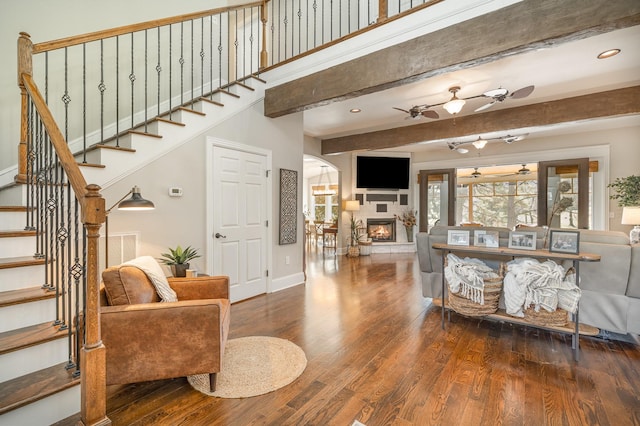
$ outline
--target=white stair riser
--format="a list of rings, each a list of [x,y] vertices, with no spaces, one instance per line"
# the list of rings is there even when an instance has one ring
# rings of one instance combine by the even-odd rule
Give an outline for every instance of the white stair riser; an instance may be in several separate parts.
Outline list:
[[[8,188],[4,188],[0,193],[0,205],[25,205],[24,202],[26,199],[26,189],[27,185],[16,185]]]
[[[1,230],[20,230],[24,229],[26,225],[27,212],[0,212],[0,226]]]
[[[50,425],[80,412],[80,402],[81,398],[80,391],[80,385],[75,386],[28,405],[12,411],[0,416],[0,426],[12,426],[21,425],[28,426],[35,425]]]
[[[38,345],[7,353],[0,356],[0,383],[27,374],[64,362],[68,359],[68,341],[65,337],[44,343]]]
[[[29,266],[4,269],[0,269],[0,291],[6,291],[20,289],[44,284],[45,276],[45,272],[44,265],[35,265],[33,266]]]
[[[7,306],[0,308],[0,332],[2,332],[47,322],[55,319],[56,308],[55,303],[55,299],[47,299],[26,303]]]
[[[24,237],[12,237],[0,238],[0,258],[30,256],[34,255],[36,247],[36,236],[26,236]]]

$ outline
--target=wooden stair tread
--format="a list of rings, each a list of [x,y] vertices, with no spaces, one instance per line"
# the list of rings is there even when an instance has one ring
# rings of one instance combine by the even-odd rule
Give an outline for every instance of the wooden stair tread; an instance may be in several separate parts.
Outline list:
[[[249,79],[254,79],[264,84],[266,84],[266,81],[260,78],[255,75],[252,74],[248,76],[240,79],[239,81],[245,81]]]
[[[209,99],[205,97],[200,97],[199,100],[205,102],[215,105],[219,106],[224,107],[224,104],[220,102]]]
[[[240,98],[240,96],[227,90],[223,89],[217,89],[213,92],[216,93],[223,93],[230,96],[237,98]]]
[[[33,256],[21,256],[23,257],[0,258],[0,269],[5,269],[19,267],[39,265],[45,265],[45,259],[34,258]]]
[[[32,287],[0,292],[0,307],[32,302],[42,300],[55,298],[55,292],[41,287],[40,285]]]
[[[29,210],[33,210],[33,208],[29,208],[25,206],[0,206],[0,212],[28,212]]]
[[[75,369],[69,370],[64,369],[67,363],[65,362],[1,383],[0,384],[0,415],[42,399],[69,388],[80,384],[80,377],[74,378],[72,375]]]
[[[255,91],[255,89],[245,84],[240,82],[241,81],[236,81],[234,84],[242,87],[246,89],[251,91]]]
[[[128,131],[129,134],[133,134],[138,135],[151,137],[161,139],[162,137],[161,135],[155,134],[150,133],[141,131],[133,130]]]
[[[105,168],[105,165],[88,163],[79,162],[77,163],[79,167],[86,167],[101,168]]]
[[[506,313],[505,309],[498,309],[497,313],[492,314],[482,315],[482,317],[500,321],[504,321],[516,324],[528,326],[554,331],[571,334],[575,332],[575,323],[571,321],[568,322],[566,326],[561,326],[539,325],[528,321],[523,318],[514,317]],[[597,336],[600,331],[598,328],[585,324],[579,323],[579,334],[587,336]],[[442,306],[442,302],[440,298],[432,299],[434,305],[440,307]]]
[[[186,112],[191,113],[202,116],[206,116],[206,114],[202,112],[198,111],[185,107],[179,107],[178,109]]]
[[[19,237],[25,237],[36,236],[37,232],[34,230],[2,230],[4,231],[0,231],[0,238]]]
[[[15,329],[0,333],[0,355],[54,340],[68,336],[68,329],[63,330],[59,330],[59,327],[52,325],[52,322],[47,322],[26,327]]]
[[[155,120],[156,121],[183,127],[186,126],[185,124],[180,122],[160,117],[156,117]]]
[[[102,144],[97,144],[87,149],[87,151],[95,150],[100,149],[105,149],[119,151],[135,153],[136,151],[135,149],[124,147],[118,146],[114,146]]]

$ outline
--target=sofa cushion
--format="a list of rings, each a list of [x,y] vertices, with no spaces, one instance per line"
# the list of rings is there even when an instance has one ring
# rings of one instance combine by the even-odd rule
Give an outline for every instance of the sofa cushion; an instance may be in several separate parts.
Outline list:
[[[122,265],[108,268],[102,272],[102,278],[109,305],[122,305],[148,303],[159,302],[160,299],[153,285],[147,276],[144,271],[134,266]]]

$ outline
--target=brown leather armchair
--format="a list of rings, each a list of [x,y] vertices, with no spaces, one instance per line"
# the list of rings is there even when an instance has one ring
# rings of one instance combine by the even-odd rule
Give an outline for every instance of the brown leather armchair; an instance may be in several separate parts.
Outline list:
[[[168,278],[169,284],[178,296],[178,302],[161,302],[152,283],[144,272],[136,267],[122,265],[106,269],[102,274],[101,303],[100,316],[102,340],[106,348],[106,385],[123,384],[179,377],[197,374],[210,374],[211,391],[215,390],[216,373],[220,371],[224,348],[228,335],[230,319],[229,280],[227,276],[187,278]]]

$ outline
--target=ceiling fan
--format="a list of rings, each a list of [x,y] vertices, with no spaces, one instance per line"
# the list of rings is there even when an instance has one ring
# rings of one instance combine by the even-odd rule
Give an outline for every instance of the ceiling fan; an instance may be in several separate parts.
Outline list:
[[[477,112],[482,111],[489,108],[495,104],[500,103],[504,101],[509,98],[518,99],[524,98],[530,95],[535,88],[534,84],[517,90],[513,92],[509,92],[509,90],[504,88],[500,88],[487,91],[476,97],[483,97],[492,99],[490,102],[479,107],[474,111]]]
[[[436,111],[430,110],[428,105],[423,106],[415,106],[408,110],[396,107],[392,107],[395,109],[409,114],[409,118],[408,116],[407,119],[420,119],[424,117],[435,119],[439,119],[439,115]]]
[[[528,132],[527,134],[517,135],[518,136],[507,135],[501,138],[505,143],[510,144],[514,142],[519,141],[523,139],[527,136],[528,136]]]
[[[479,178],[482,174],[482,173],[478,171],[478,167],[475,167],[473,172],[470,175],[471,178]]]
[[[461,154],[465,154],[469,152],[469,150],[461,146],[470,142],[447,142],[447,144],[450,150],[455,151],[456,151]]]
[[[527,175],[531,173],[531,171],[527,166],[526,164],[522,164],[522,168],[518,170],[514,173],[506,175],[504,176],[523,176]]]

